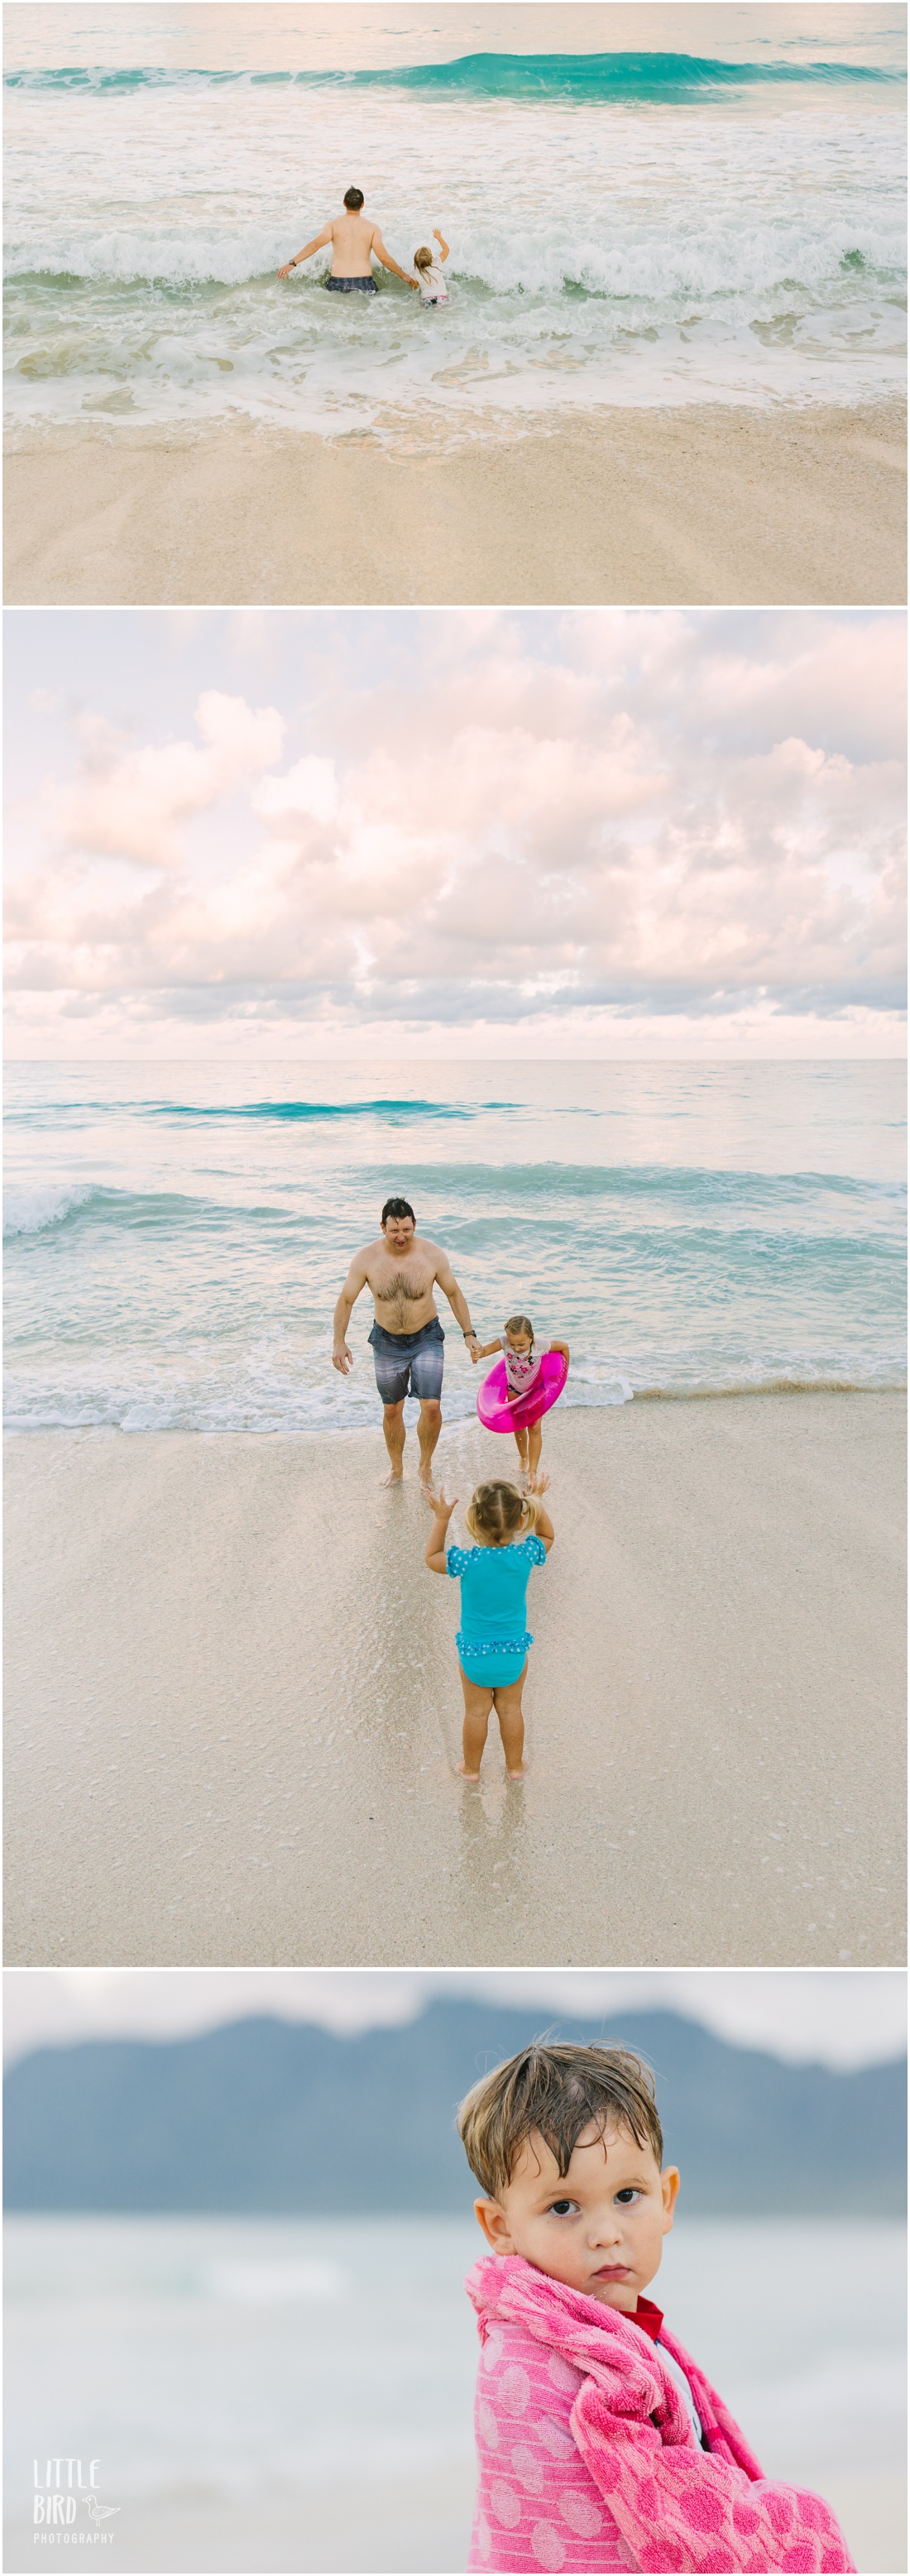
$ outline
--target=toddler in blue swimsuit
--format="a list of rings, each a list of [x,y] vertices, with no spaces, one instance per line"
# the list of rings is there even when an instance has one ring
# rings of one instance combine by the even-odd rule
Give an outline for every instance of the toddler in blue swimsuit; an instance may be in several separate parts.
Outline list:
[[[477,1782],[492,1707],[496,1708],[509,1780],[524,1777],[522,1693],[532,1637],[525,1624],[527,1582],[533,1568],[542,1565],[554,1539],[553,1527],[542,1501],[548,1480],[541,1475],[524,1497],[511,1483],[498,1478],[477,1486],[464,1517],[475,1546],[466,1549],[446,1548],[448,1526],[457,1498],[448,1503],[443,1492],[426,1494],[434,1518],[424,1557],[430,1570],[461,1579],[461,1625],[456,1638],[464,1700],[463,1760],[458,1770],[466,1780]]]

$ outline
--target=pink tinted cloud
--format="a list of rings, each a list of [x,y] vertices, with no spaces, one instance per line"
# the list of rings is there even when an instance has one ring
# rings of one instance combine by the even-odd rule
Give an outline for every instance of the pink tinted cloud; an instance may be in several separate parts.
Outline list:
[[[534,653],[506,618],[478,627],[469,670],[445,639],[406,688],[369,671],[309,711],[319,749],[297,749],[282,769],[283,716],[208,690],[195,708],[199,739],[127,745],[102,722],[82,727],[77,778],[50,781],[26,823],[25,868],[12,887],[12,984],[148,1010],[170,992],[202,1019],[249,1009],[252,993],[301,1015],[331,1006],[354,1022],[384,1013],[449,1022],[598,1007],[694,1014],[755,1003],[827,1013],[896,1005],[902,971],[903,867],[901,724],[896,626],[768,619],[766,653],[700,648],[699,629],[673,614],[575,621],[564,655]],[[213,860],[211,821],[229,798],[233,824]]]
[[[153,869],[174,869],[184,863],[185,851],[180,827],[193,815],[207,810],[280,757],[285,726],[276,709],[252,710],[244,700],[212,690],[200,695],[194,714],[204,749],[187,740],[124,751],[120,736],[89,718],[77,722],[85,753],[75,783],[61,795],[57,825],[60,841],[74,850],[123,858]]]

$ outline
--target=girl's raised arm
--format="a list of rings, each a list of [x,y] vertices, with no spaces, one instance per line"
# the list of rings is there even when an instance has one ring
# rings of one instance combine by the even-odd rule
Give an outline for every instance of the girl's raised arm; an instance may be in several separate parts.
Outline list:
[[[450,246],[446,243],[442,234],[438,228],[434,228],[434,239],[440,244],[441,260],[443,263],[449,255],[450,251]]]
[[[446,1541],[449,1522],[456,1506],[457,1497],[448,1503],[441,1488],[438,1494],[424,1488],[424,1497],[434,1516],[433,1523],[425,1551],[425,1561],[429,1569],[442,1574],[446,1574]]]
[[[497,1338],[489,1343],[478,1347],[472,1355],[475,1359],[484,1358],[496,1352],[501,1352],[503,1347],[502,1338]]]

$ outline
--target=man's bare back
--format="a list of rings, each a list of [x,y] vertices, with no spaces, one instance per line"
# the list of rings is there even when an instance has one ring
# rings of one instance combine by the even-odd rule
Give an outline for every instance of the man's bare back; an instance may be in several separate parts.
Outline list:
[[[332,275],[357,276],[371,274],[371,252],[376,241],[383,247],[380,228],[361,214],[346,213],[327,226],[332,245]]]
[[[418,280],[408,276],[385,247],[380,227],[360,211],[347,208],[341,216],[328,220],[319,233],[294,258],[278,270],[279,279],[286,279],[291,271],[320,248],[332,247],[331,278],[336,279],[373,279],[372,258],[376,260],[404,283],[419,292]]]

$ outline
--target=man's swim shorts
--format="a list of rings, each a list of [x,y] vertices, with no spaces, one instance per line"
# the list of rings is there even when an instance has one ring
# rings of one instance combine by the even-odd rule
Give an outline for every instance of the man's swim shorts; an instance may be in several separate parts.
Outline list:
[[[359,291],[375,294],[379,291],[373,275],[346,277],[329,275],[325,282],[329,291],[344,292]]]
[[[444,1359],[444,1333],[438,1317],[434,1318],[413,1334],[391,1334],[375,1322],[368,1338],[374,1350],[376,1384],[384,1405],[398,1404],[410,1393],[421,1399],[438,1399],[441,1393]]]

